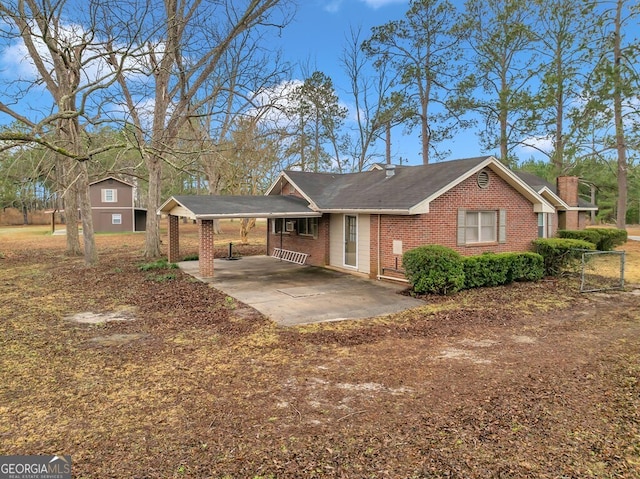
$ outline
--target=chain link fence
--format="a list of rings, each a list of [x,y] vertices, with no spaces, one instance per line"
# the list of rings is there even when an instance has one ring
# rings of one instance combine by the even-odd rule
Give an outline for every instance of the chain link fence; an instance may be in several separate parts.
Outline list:
[[[580,292],[593,292],[611,290],[618,290],[624,288],[624,277],[625,255],[625,251],[583,251],[582,255],[581,272],[581,281]]]

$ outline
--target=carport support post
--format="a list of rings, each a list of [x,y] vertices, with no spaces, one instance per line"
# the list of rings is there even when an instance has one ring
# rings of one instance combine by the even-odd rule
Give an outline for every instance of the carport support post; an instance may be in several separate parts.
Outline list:
[[[179,220],[178,216],[172,215],[168,215],[168,263],[177,263],[179,260]]]
[[[206,220],[198,220],[199,240],[199,274],[201,278],[213,278],[214,274],[214,220]]]

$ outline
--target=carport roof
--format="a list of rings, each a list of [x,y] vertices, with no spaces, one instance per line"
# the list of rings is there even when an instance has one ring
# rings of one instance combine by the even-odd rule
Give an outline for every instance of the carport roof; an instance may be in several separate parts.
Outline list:
[[[318,217],[322,214],[312,210],[306,200],[292,196],[236,196],[196,195],[171,196],[159,209],[159,213],[170,214],[177,216],[183,216],[200,219],[235,218],[300,217]]]

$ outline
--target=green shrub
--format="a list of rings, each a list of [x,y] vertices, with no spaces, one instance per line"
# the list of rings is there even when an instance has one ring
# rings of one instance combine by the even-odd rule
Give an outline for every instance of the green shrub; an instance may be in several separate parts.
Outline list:
[[[550,238],[534,240],[533,243],[536,252],[544,258],[544,274],[550,276],[557,276],[571,269],[582,257],[583,250],[595,250],[596,246],[592,243],[586,241],[575,239]]]
[[[502,285],[517,281],[535,281],[541,279],[544,274],[544,259],[538,254],[529,252],[519,253],[502,253],[496,254],[490,253],[464,258],[463,262],[465,277],[465,288],[471,288]]]
[[[625,229],[607,228],[590,228],[582,230],[559,230],[557,234],[558,238],[575,239],[582,240],[590,242],[596,245],[596,249],[602,251],[610,251],[623,244],[627,241],[627,233]]]
[[[597,249],[601,251],[612,251],[617,247],[627,242],[627,231],[623,229],[611,228],[590,228],[584,231],[595,231],[600,235],[600,239],[596,244]]]
[[[460,290],[464,285],[464,274],[462,257],[452,249],[437,245],[419,246],[404,253],[403,258],[403,265],[407,278],[411,284],[414,292],[421,293],[448,294]]]
[[[185,255],[182,259],[182,261],[195,261],[199,260],[199,254],[197,253],[190,253],[192,254]]]
[[[465,278],[465,282],[464,287],[467,289],[488,286],[495,286],[507,283],[508,262],[503,254],[486,253],[481,255],[473,256],[464,258],[463,263]]]
[[[585,229],[583,230],[558,230],[557,235],[558,238],[569,239],[573,239],[585,241],[589,242],[597,246],[600,241],[602,237],[600,233],[595,229]]]
[[[513,257],[511,262],[509,274],[511,278],[511,281],[537,281],[543,278],[545,273],[544,264],[544,259],[540,254],[531,252],[525,252],[521,253],[512,253]]]

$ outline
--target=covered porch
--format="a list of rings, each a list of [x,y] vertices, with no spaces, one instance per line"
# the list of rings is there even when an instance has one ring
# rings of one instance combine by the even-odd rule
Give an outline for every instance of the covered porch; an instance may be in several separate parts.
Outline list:
[[[312,210],[304,199],[293,196],[225,196],[192,195],[188,196],[173,196],[166,200],[160,208],[157,214],[166,214],[168,218],[168,261],[172,263],[180,262],[180,237],[179,218],[185,217],[196,221],[198,226],[198,252],[199,256],[197,276],[203,279],[210,279],[214,277],[214,219],[270,218],[295,218],[320,217],[321,213]]]

